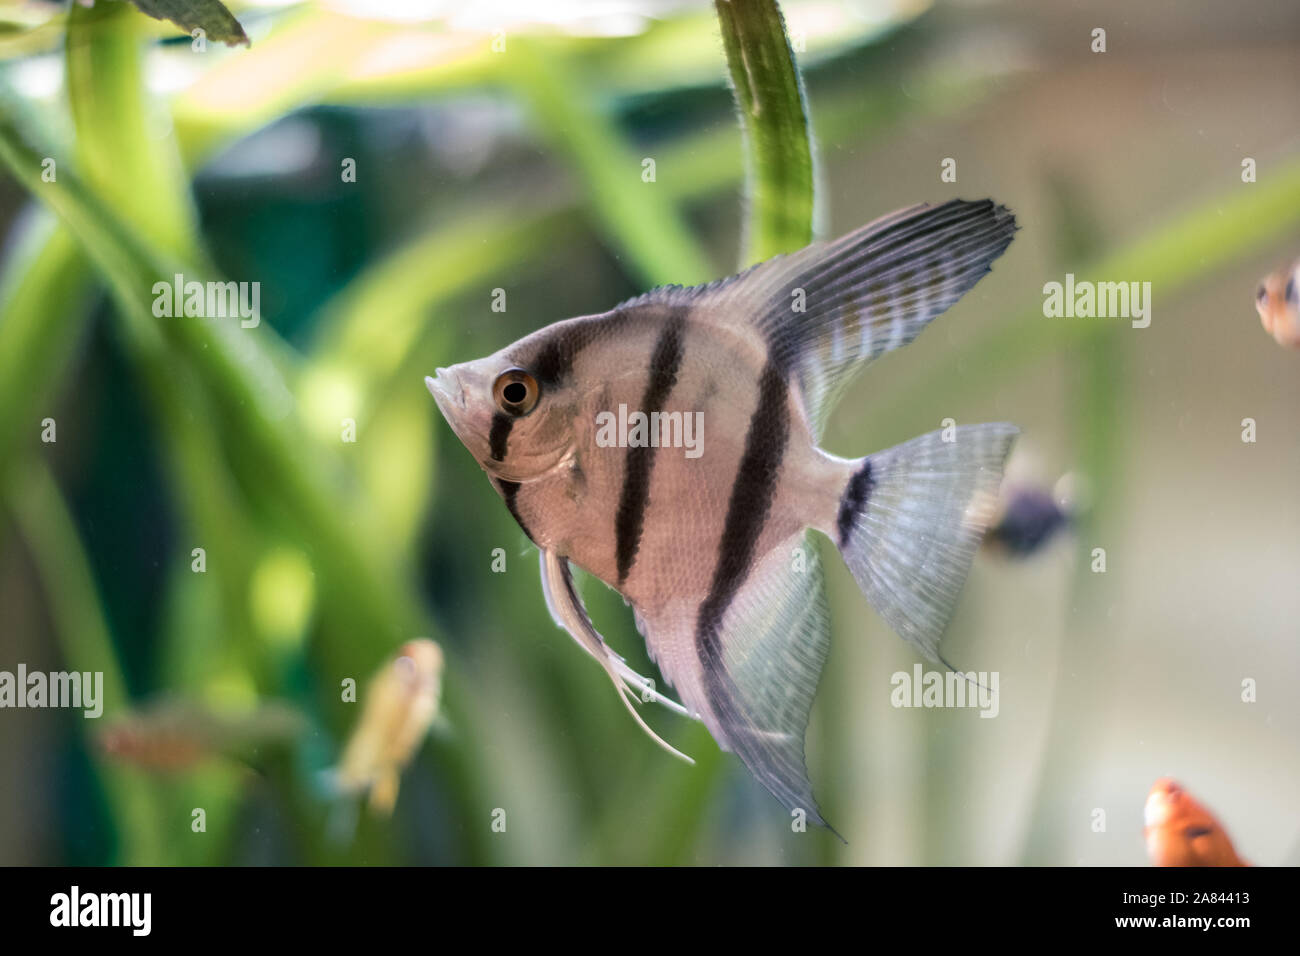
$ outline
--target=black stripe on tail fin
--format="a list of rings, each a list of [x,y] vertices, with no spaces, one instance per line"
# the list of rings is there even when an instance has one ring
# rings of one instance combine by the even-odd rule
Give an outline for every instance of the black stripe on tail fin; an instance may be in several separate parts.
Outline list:
[[[854,473],[847,486],[841,500],[837,521],[838,544],[841,549],[847,546],[858,515],[862,512],[871,494],[873,483],[871,463],[868,458]]]
[[[872,606],[900,636],[933,662],[942,663],[939,645],[984,532],[994,516],[1003,463],[1019,430],[1011,424],[1000,423],[958,427],[946,442],[943,432],[934,432],[864,458],[847,483],[841,497],[838,527],[840,550],[849,569]]]

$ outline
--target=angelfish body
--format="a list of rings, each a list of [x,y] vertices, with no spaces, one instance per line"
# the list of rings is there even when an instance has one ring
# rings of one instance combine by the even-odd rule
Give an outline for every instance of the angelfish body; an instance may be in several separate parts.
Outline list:
[[[426,382],[452,429],[484,468],[512,514],[541,552],[544,590],[554,618],[603,666],[619,690],[649,699],[648,681],[628,668],[595,631],[571,581],[571,562],[603,580],[630,602],[651,655],[683,704],[653,698],[702,720],[722,747],[736,752],[760,781],[788,807],[821,824],[803,761],[804,732],[829,643],[829,619],[821,570],[809,530],[832,537],[869,601],[900,635],[937,662],[939,642],[995,503],[1001,468],[1017,429],[1005,424],[961,427],[948,440],[938,432],[854,461],[827,454],[816,442],[834,399],[854,372],[884,352],[903,346],[982,277],[1013,238],[1014,218],[992,202],[953,202],[898,211],[837,240],[763,263],[738,276],[694,288],[662,287],[601,314],[557,322],[484,359],[451,367]],[[610,442],[609,421],[622,405],[660,424]],[[683,448],[676,422],[700,422],[693,455]]]

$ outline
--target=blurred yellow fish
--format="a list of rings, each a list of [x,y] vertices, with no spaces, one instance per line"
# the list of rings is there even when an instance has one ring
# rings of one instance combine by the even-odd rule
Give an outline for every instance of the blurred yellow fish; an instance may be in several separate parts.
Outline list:
[[[1144,834],[1149,855],[1154,865],[1163,867],[1186,866],[1211,866],[1224,867],[1249,866],[1236,853],[1225,831],[1212,814],[1171,778],[1161,778],[1153,785],[1146,802],[1144,812],[1145,823]]]
[[[1257,291],[1256,304],[1264,329],[1281,345],[1300,350],[1300,293],[1297,289],[1297,278],[1300,274],[1300,260],[1265,277],[1261,282]]]
[[[438,713],[443,659],[440,647],[431,640],[419,639],[403,644],[395,659],[385,665],[367,685],[361,717],[347,744],[334,777],[335,786],[343,793],[369,792],[369,804],[372,811],[386,815],[392,812],[398,793],[400,773],[411,760]]]

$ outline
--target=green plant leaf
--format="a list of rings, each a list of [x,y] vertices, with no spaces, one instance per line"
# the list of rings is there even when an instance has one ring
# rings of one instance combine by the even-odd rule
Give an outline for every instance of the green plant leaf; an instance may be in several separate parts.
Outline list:
[[[29,147],[11,123],[0,118],[0,159],[27,188],[63,218],[107,282],[133,339],[154,367],[167,368],[167,356],[183,357],[211,396],[215,425],[226,442],[239,449],[238,458],[261,473],[244,476],[273,495],[286,520],[310,542],[328,577],[337,582],[355,616],[376,638],[371,647],[339,646],[334,649],[351,661],[344,673],[365,673],[377,655],[414,632],[418,617],[413,600],[398,584],[382,556],[382,543],[368,541],[354,524],[356,505],[341,498],[324,477],[331,472],[314,447],[306,444],[290,390],[254,333],[227,320],[200,319],[158,322],[152,315],[153,284],[178,272],[198,279],[211,273],[151,247],[130,225],[116,219],[108,207],[71,172],[62,172],[55,184],[41,181],[40,155]]]
[[[89,562],[69,510],[46,465],[35,459],[13,471],[3,490],[12,518],[22,533],[46,593],[54,634],[64,660],[75,670],[101,673],[103,715],[110,717],[129,708],[127,691]],[[92,753],[123,834],[120,862],[130,865],[158,865],[164,862],[158,795],[146,780]]]
[[[773,0],[716,0],[716,8],[745,140],[748,174],[749,212],[742,266],[801,248],[812,240],[814,203],[812,148],[801,80],[778,4]]]
[[[666,192],[659,185],[659,178],[673,176],[673,170],[655,168],[654,178],[649,178],[647,162],[654,157],[637,157],[618,130],[591,100],[590,85],[561,57],[544,58],[532,44],[520,39],[511,46],[507,73],[519,96],[532,108],[538,129],[577,170],[590,194],[592,214],[615,248],[627,255],[635,272],[649,284],[678,283],[688,285],[707,280],[715,276],[707,255],[689,231]]]
[[[140,11],[155,19],[170,21],[189,33],[200,28],[208,38],[231,46],[240,45],[248,46],[250,42],[240,23],[219,0],[130,0]]]
[[[54,411],[51,404],[87,318],[86,306],[91,290],[89,266],[72,236],[48,214],[32,222],[15,245],[0,288],[0,410],[0,478],[17,457],[17,448],[39,446],[37,439],[41,419]]]
[[[114,4],[92,10],[74,4],[69,15],[65,60],[70,106],[76,132],[76,156],[79,175],[126,221],[133,223],[151,240],[187,259],[196,255],[196,214],[189,200],[188,187],[178,153],[151,134],[154,121],[148,100],[142,61],[143,23],[121,4]]]

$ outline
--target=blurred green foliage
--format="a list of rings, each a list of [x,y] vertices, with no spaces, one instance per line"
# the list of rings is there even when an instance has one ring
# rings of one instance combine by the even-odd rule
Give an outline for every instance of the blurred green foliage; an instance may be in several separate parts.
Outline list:
[[[76,863],[692,862],[725,858],[754,824],[781,830],[784,818],[697,726],[666,731],[700,763],[682,768],[637,741],[599,673],[550,625],[522,536],[437,419],[420,379],[436,365],[484,353],[544,322],[666,282],[695,283],[806,243],[814,232],[814,162],[803,91],[771,4],[720,3],[722,44],[712,11],[692,8],[615,40],[527,26],[493,35],[345,16],[314,4],[237,12],[255,38],[251,51],[191,56],[187,40],[122,4],[98,3],[4,37],[0,161],[40,207],[14,226],[0,289],[0,478],[6,509],[31,556],[66,666],[105,672],[111,709],[123,710],[163,691],[242,711],[268,699],[293,701],[313,727],[293,754],[269,754],[253,768],[218,762],[170,779],[106,762],[80,726],[67,735],[73,762],[92,769],[94,784],[71,795],[65,860]],[[328,837],[334,802],[320,783],[356,716],[338,693],[345,677],[363,681],[404,639],[433,636],[448,652],[443,720],[409,771],[392,821],[362,816],[353,839]],[[919,34],[915,8],[880,22],[813,32],[802,62],[829,77],[814,117],[821,141],[871,140],[907,117],[954,112],[992,91],[991,81],[949,69],[911,68],[906,87],[891,81]],[[1156,226],[1121,249],[1072,248],[1090,275],[1143,275],[1172,290],[1206,269],[1260,247],[1300,222],[1300,165],[1253,189]],[[1047,353],[1088,349],[1075,429],[1081,459],[1105,490],[1117,485],[1113,327],[1045,325],[1034,296],[971,348],[990,382]],[[153,316],[153,285],[175,275],[261,280],[264,319],[255,331],[223,318],[174,321]],[[489,155],[481,180],[469,197],[444,170],[432,185],[406,150],[411,142]],[[958,400],[965,379],[940,364],[872,411],[908,428],[920,393]],[[592,615],[638,670],[651,667],[617,594],[587,588]],[[267,135],[316,144],[299,169],[238,171]],[[24,91],[18,72],[40,55],[61,57],[62,92],[51,102]],[[58,403],[61,436],[79,435],[75,459],[50,458],[33,425]],[[832,838],[774,842],[788,862],[833,861],[841,851]],[[495,109],[509,134],[484,146],[456,122]],[[515,840],[495,839],[488,824],[494,807],[509,807]],[[484,304],[496,286],[527,305],[493,317]],[[169,67],[195,74],[174,93],[150,81]],[[508,551],[506,585],[486,571],[493,547]],[[1033,831],[1028,858],[1050,857],[1050,834]],[[738,256],[728,251],[743,202],[748,227]],[[725,85],[724,53],[738,100],[746,152]],[[207,809],[207,836],[191,837],[191,808]],[[191,573],[192,548],[205,549],[207,573]],[[359,442],[340,441],[342,420],[355,419]],[[642,179],[642,156],[655,158],[654,186]],[[1051,768],[1045,769],[1039,800],[1053,800]],[[436,113],[412,125],[409,110],[430,105]],[[338,174],[347,158],[356,162],[355,184]],[[744,65],[745,43],[767,66]],[[1060,234],[1080,229],[1067,211]]]

